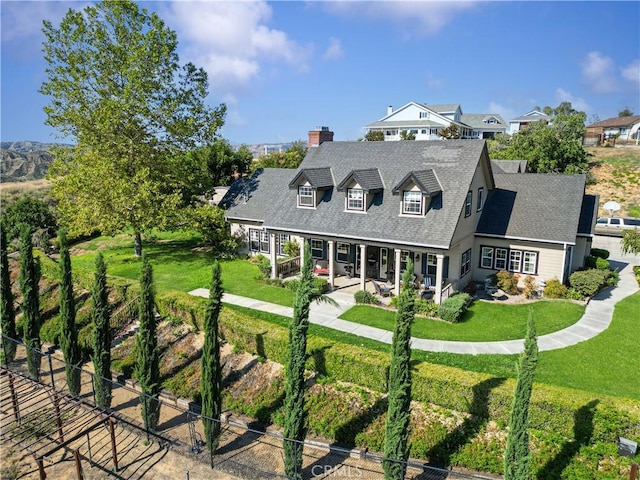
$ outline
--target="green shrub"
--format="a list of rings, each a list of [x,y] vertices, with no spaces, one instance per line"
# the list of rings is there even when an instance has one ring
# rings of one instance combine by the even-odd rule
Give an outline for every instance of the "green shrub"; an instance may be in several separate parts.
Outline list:
[[[596,268],[600,270],[609,270],[610,268],[610,264],[608,260],[601,258],[597,257],[599,258],[596,258]]]
[[[636,280],[639,286],[640,286],[640,266],[634,266],[633,269],[634,275],[635,273]]]
[[[607,260],[609,257],[610,253],[608,250],[596,248],[591,248],[590,254],[595,257]]]
[[[572,287],[568,289],[567,293],[566,298],[573,300],[584,300],[584,295],[578,290]]]
[[[530,275],[528,275],[524,278],[523,283],[524,285],[522,293],[526,298],[530,299],[536,296],[538,286],[536,281],[534,277]]]
[[[558,279],[552,279],[547,282],[544,290],[544,296],[553,299],[557,299],[566,298],[568,291],[567,287],[561,283]]]
[[[607,285],[611,286],[615,286],[618,283],[619,279],[619,272],[616,270],[609,270],[607,273],[606,281]]]
[[[466,311],[471,298],[469,294],[462,292],[453,295],[444,300],[444,301],[438,308],[438,316],[443,320],[453,323],[458,323]]]
[[[374,294],[370,292],[365,290],[361,290],[354,294],[354,299],[357,304],[376,304],[377,300]]]
[[[584,268],[587,269],[591,269],[596,268],[596,263],[597,257],[593,256],[586,256],[585,259],[584,264]]]
[[[294,257],[299,256],[300,250],[299,244],[292,240],[290,240],[285,243],[284,248],[284,252],[286,255],[290,257]]]
[[[580,292],[585,296],[594,296],[602,287],[606,285],[606,281],[609,275],[608,271],[596,269],[588,269],[590,270],[577,271],[570,275],[569,280],[569,285]]]
[[[325,278],[321,278],[317,277],[313,279],[313,288],[320,293],[325,293],[329,291],[329,283],[327,279]]]
[[[269,259],[263,256],[261,257],[264,257],[257,262],[257,266],[262,274],[263,278],[267,279],[270,278],[271,272],[271,264]]]
[[[518,274],[512,274],[506,270],[502,270],[496,273],[497,286],[505,292],[514,295],[519,293],[518,284]]]
[[[435,317],[437,314],[439,306],[435,302],[424,299],[416,299],[414,307],[415,314],[430,317]]]

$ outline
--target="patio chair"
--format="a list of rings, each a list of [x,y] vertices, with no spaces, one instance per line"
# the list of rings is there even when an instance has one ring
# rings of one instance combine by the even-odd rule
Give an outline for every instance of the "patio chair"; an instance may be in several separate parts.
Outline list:
[[[382,297],[390,297],[392,292],[391,288],[386,286],[382,286],[377,282],[372,280],[376,293]]]
[[[434,288],[432,284],[432,280],[430,276],[426,275],[425,275],[420,285],[421,290],[426,291],[433,290]]]
[[[329,262],[324,260],[319,260],[315,262],[313,273],[319,275],[329,275]]]

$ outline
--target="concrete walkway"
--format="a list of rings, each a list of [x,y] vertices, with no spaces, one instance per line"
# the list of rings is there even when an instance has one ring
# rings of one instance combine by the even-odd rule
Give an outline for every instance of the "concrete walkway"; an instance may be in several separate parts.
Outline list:
[[[591,339],[608,328],[611,321],[615,304],[639,289],[631,268],[638,262],[631,257],[613,259],[614,252],[612,250],[610,261],[613,267],[619,268],[620,280],[616,287],[599,293],[589,302],[582,318],[572,326],[556,332],[538,337],[538,346],[540,351],[560,349]],[[310,323],[390,344],[392,340],[392,332],[339,319],[340,315],[355,304],[352,294],[336,291],[327,295],[337,302],[335,306],[325,303],[312,303],[310,311]],[[487,342],[467,342],[432,340],[412,338],[411,347],[417,350],[463,354],[517,354],[523,350],[524,340],[518,340]],[[293,317],[293,308],[278,305],[253,299],[225,293],[222,302],[289,317]],[[199,288],[188,293],[195,296],[208,297],[209,289]]]

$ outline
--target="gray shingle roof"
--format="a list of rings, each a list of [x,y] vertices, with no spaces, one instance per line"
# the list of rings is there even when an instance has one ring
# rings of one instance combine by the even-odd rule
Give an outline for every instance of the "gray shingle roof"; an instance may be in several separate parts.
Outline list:
[[[362,190],[368,193],[374,191],[380,190],[384,188],[384,184],[377,168],[353,170],[341,181],[337,188],[338,191],[343,191],[352,179],[359,184]]]
[[[521,173],[519,174],[494,174],[496,188],[489,192],[482,214],[476,229],[476,234],[483,234],[515,238],[574,244],[576,238],[583,201],[585,182],[585,175],[569,175]]]
[[[453,112],[461,106],[458,104],[433,104],[435,105],[427,104],[423,104],[423,105],[431,110],[436,112],[439,113],[448,113]]]
[[[546,121],[551,120],[551,117],[545,114],[541,113],[535,113],[529,112],[530,114],[529,115],[525,114],[521,116],[515,118],[511,120],[511,123],[518,122],[529,122],[533,121],[546,120]]]
[[[491,165],[494,173],[526,173],[527,162],[526,160],[491,160]]]
[[[334,186],[334,182],[330,168],[307,168],[299,171],[298,173],[289,184],[289,188],[297,188],[302,178],[306,179],[313,189],[319,189],[328,188]]]
[[[432,168],[427,170],[417,171],[411,171],[393,188],[392,192],[394,195],[399,194],[403,186],[410,180],[425,194],[431,196],[442,192],[442,188]]]
[[[620,117],[616,117],[603,120],[586,126],[587,128],[608,127],[630,127],[636,123],[640,122],[640,115],[636,115],[634,116]]]
[[[300,168],[331,168],[335,178],[344,178],[353,171],[377,168],[386,189],[376,194],[366,214],[345,211],[344,194],[332,189],[327,191],[315,209],[297,208],[296,192],[288,189],[289,183],[299,171],[283,170],[277,174],[267,170],[255,180],[259,182],[249,201],[230,203],[226,218],[233,219],[263,217],[265,227],[275,230],[348,238],[377,240],[384,242],[449,248],[464,204],[466,195],[477,167],[482,158],[487,158],[484,140],[451,140],[438,142],[326,142],[309,150]],[[400,216],[400,199],[392,194],[391,189],[410,171],[434,170],[442,188],[441,204],[429,209],[424,217]]]
[[[460,120],[463,123],[471,127],[478,129],[486,129],[490,128],[501,129],[506,129],[506,124],[503,119],[499,114],[485,113],[475,113],[471,114],[462,114]],[[495,124],[484,123],[486,119],[493,117],[500,122]]]

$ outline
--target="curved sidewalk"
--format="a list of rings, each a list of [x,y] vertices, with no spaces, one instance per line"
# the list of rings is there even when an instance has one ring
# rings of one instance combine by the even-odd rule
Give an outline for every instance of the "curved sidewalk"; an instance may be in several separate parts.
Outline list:
[[[571,327],[538,337],[538,346],[540,351],[560,349],[591,339],[607,329],[612,319],[615,304],[639,289],[632,271],[632,264],[620,262],[621,269],[619,282],[616,287],[599,293],[587,305],[583,317]],[[338,291],[327,294],[337,302],[336,307],[327,303],[312,303],[309,319],[311,323],[367,338],[390,344],[392,340],[392,332],[339,319],[340,315],[354,305],[353,296]],[[463,354],[517,354],[523,350],[524,340],[518,340],[487,342],[467,342],[432,340],[412,338],[411,347],[417,350]],[[253,299],[225,293],[223,297],[223,302],[272,313],[287,317],[293,317],[293,308],[278,305]],[[209,289],[201,288],[188,293],[197,296],[208,297]]]

